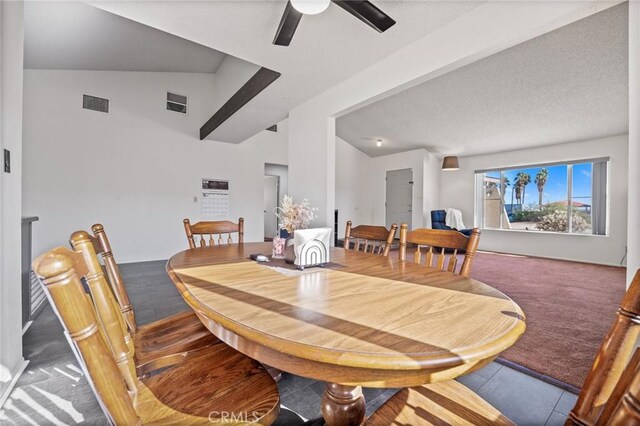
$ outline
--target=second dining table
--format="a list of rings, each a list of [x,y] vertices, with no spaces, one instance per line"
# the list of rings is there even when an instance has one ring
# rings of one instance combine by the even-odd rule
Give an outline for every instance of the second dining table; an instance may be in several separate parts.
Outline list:
[[[483,367],[516,342],[525,329],[525,316],[519,306],[503,293],[477,280],[407,261],[335,248],[330,250],[331,262],[327,265],[299,271],[278,261],[258,263],[249,259],[250,254],[271,252],[271,243],[246,243],[190,249],[176,254],[167,262],[167,271],[184,299],[213,334],[228,345],[266,365],[294,374],[326,382],[321,411],[327,425],[361,425],[365,418],[365,404],[361,386],[384,388],[407,387],[451,379]]]

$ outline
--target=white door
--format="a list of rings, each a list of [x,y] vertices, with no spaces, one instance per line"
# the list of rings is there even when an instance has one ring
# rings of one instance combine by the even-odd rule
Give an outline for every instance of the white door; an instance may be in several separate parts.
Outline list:
[[[273,238],[277,233],[277,218],[274,211],[278,204],[279,193],[278,195],[279,180],[279,176],[264,176],[264,234],[265,238]]]
[[[388,229],[394,222],[399,226],[404,223],[408,225],[408,229],[412,230],[412,204],[413,176],[412,169],[403,169],[399,170],[387,171],[386,176],[386,225]]]

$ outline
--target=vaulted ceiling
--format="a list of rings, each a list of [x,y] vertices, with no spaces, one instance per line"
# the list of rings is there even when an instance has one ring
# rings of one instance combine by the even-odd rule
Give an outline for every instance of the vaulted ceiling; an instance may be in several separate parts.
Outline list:
[[[125,71],[181,72],[216,73],[226,54],[190,41],[109,13],[80,2],[55,2],[29,1],[25,4],[25,68],[34,69]]]
[[[475,1],[435,2],[384,0],[373,0],[376,5],[398,22],[382,35],[335,5],[318,15],[303,15],[290,47],[276,46],[272,43],[287,1],[232,1],[183,2],[161,1],[93,2],[94,6],[252,63],[278,72],[283,75],[248,103],[210,136],[217,140],[239,142],[286,117],[291,109],[369,66],[408,44],[421,38],[481,4]]]
[[[109,2],[27,2],[25,6],[25,64],[27,68],[133,71],[216,72],[215,108],[221,106],[258,68],[265,67],[283,74],[209,135],[209,139],[238,143],[286,117],[291,109],[481,5],[482,2],[373,0],[374,4],[398,22],[386,32],[380,34],[333,4],[320,15],[303,16],[290,47],[271,44],[287,1],[222,0],[190,2],[145,1]],[[627,18],[627,5],[622,4],[474,63],[347,114],[337,120],[337,134],[372,157],[423,147],[435,153],[468,155],[514,149],[626,132],[628,123]],[[377,138],[383,138],[382,149],[374,145]]]
[[[476,155],[595,138],[628,132],[628,4],[624,3],[513,47],[345,115],[337,120],[336,131],[339,136],[372,157],[419,148],[424,148],[437,154]],[[378,138],[383,140],[382,148],[375,145]]]

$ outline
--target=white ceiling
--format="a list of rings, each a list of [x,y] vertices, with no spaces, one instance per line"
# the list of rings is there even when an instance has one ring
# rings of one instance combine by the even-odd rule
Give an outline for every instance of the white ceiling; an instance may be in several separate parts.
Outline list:
[[[340,117],[336,124],[336,134],[372,157],[419,148],[440,154],[476,155],[581,140],[628,132],[628,5],[624,3],[439,77]],[[375,146],[377,137],[384,140],[382,149]]]
[[[157,1],[91,2],[97,7],[159,29],[264,67],[280,72],[282,76],[239,111],[217,131],[215,139],[231,142],[240,142],[286,117],[291,109],[375,63],[404,46],[424,36],[483,3],[478,1],[454,1],[448,2],[384,0],[372,0],[398,23],[384,33],[380,34],[334,4],[319,15],[303,16],[290,47],[274,46],[272,42],[286,4],[286,0],[266,1],[189,1]]]
[[[226,54],[193,42],[112,14],[79,2],[52,2],[26,1],[25,6],[25,68],[43,69],[182,72],[215,73]]]

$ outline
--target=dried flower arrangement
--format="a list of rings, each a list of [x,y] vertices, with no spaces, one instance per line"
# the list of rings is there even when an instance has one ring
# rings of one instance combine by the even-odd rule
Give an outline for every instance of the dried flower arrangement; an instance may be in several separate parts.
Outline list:
[[[279,218],[281,227],[291,234],[296,230],[301,229],[306,229],[313,220],[317,218],[316,211],[318,209],[311,206],[307,198],[303,199],[302,202],[295,203],[292,196],[284,195],[282,202],[282,207],[276,207],[275,212],[276,216]]]

